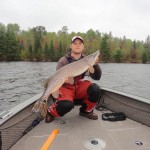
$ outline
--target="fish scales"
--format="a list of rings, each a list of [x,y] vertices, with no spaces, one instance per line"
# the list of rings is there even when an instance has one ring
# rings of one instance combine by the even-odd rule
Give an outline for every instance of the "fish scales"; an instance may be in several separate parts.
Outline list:
[[[48,83],[48,88],[45,92],[44,99],[47,99],[48,97],[52,92],[51,92],[53,88],[58,85],[61,85],[58,87],[62,87],[61,86],[64,82],[67,77],[74,77],[79,75],[86,71],[92,64],[91,63],[87,63],[87,59],[86,57],[84,58],[79,61],[74,62],[63,67],[58,70],[50,80],[51,81]],[[52,85],[56,85],[54,86],[52,86]],[[95,60],[94,58],[93,60]],[[50,87],[49,85],[51,85]]]

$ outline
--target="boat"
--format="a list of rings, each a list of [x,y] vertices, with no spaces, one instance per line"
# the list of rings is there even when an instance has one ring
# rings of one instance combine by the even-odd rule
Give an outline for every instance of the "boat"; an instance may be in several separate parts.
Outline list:
[[[45,123],[44,119],[41,117],[40,113],[31,113],[31,109],[36,101],[41,95],[41,93],[25,101],[6,111],[0,112],[0,150],[48,150],[46,149],[55,150],[150,150],[150,100],[133,95],[101,87],[102,95],[100,101],[96,107],[95,113],[97,113],[100,119],[96,120],[91,120],[79,115],[79,106],[75,106],[73,110],[64,116],[59,118],[55,118],[54,122],[49,123]],[[106,114],[117,113],[121,113],[125,114],[126,119],[118,121],[105,120],[101,117]],[[53,101],[50,97],[48,105],[52,105]],[[45,144],[47,144],[47,148],[44,148]]]

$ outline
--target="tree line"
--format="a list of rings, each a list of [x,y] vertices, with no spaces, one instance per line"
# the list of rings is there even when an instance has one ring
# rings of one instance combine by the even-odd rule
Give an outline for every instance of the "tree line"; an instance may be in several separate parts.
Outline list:
[[[83,37],[84,41],[85,48],[84,53],[87,55],[99,49],[100,49],[101,53],[101,61],[104,62],[130,63],[150,63],[150,36],[148,35],[145,41],[139,41],[128,39],[124,36],[123,38],[113,37],[112,32],[106,33],[102,33],[98,30],[94,31],[93,29],[89,29],[85,34],[80,32],[76,33],[74,32],[68,33],[68,27],[63,25],[62,29],[57,32],[47,32],[45,26],[38,26],[30,28],[26,31],[24,30],[20,30],[20,26],[17,24],[11,24],[5,25],[0,22],[0,61],[56,61],[67,52],[69,51],[70,43],[72,37],[76,35]]]

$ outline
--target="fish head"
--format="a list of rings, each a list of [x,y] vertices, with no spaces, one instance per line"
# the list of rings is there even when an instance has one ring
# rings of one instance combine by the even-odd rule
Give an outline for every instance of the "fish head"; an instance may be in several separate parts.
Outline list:
[[[93,66],[95,62],[98,58],[100,54],[100,51],[98,49],[97,51],[91,54],[86,57],[86,62],[87,62],[89,66]]]

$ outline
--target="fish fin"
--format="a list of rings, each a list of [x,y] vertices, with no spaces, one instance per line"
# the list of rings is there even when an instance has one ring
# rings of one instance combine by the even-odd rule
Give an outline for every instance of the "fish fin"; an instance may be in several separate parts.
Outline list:
[[[94,69],[93,66],[90,66],[88,70],[89,70],[90,73],[94,73]]]
[[[48,87],[49,78],[47,79],[45,81],[44,80],[42,84],[46,90],[47,86]]]
[[[46,116],[47,112],[47,100],[46,102],[42,102],[39,104],[40,112],[41,116],[44,117]]]
[[[73,84],[74,84],[74,78],[72,77],[68,77],[68,83]]]
[[[32,113],[39,113],[40,111],[40,113],[44,118],[46,116],[47,110],[47,101],[42,101],[40,97],[35,103],[31,110]]]
[[[52,95],[54,98],[59,98],[59,94],[60,96],[59,91],[58,89],[57,91],[53,92]]]
[[[31,110],[31,112],[35,112],[35,113],[39,111],[38,107],[39,105],[39,100],[37,100]]]
[[[39,106],[40,100],[38,99],[35,103],[31,110],[32,113],[38,113],[40,111]]]

